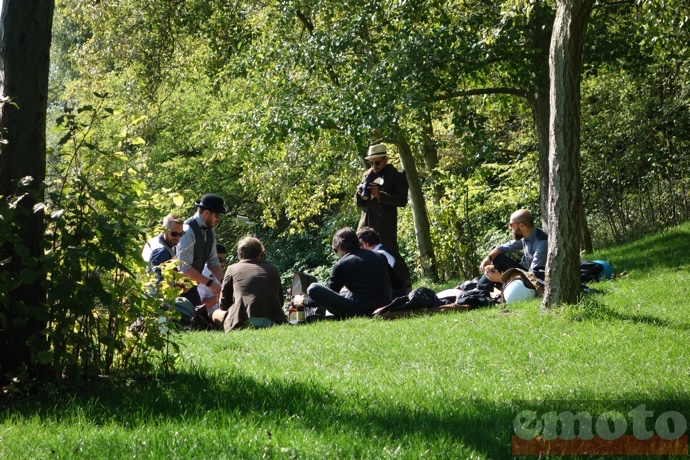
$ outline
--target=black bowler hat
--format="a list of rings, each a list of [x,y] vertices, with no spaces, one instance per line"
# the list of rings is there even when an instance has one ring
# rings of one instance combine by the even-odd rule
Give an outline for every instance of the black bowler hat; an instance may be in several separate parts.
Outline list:
[[[195,206],[200,207],[207,209],[212,212],[226,214],[227,212],[224,206],[224,201],[220,196],[213,194],[205,194],[200,201],[194,202]]]

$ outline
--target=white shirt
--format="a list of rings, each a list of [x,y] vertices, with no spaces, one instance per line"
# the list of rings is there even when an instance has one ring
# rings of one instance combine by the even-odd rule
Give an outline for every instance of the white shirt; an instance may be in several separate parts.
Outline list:
[[[390,267],[394,267],[396,262],[394,257],[389,253],[381,248],[383,244],[378,244],[378,245],[374,247],[374,251],[384,255],[386,258]]]
[[[214,296],[214,295],[210,288],[204,285],[200,284],[197,287],[200,298],[202,301],[206,299]],[[204,266],[202,274],[209,278],[214,278],[213,273],[209,270],[208,266]],[[218,302],[211,307],[208,307],[207,310],[209,315],[219,308]],[[222,284],[222,280],[219,280],[219,283]],[[218,299],[216,296],[216,300]]]

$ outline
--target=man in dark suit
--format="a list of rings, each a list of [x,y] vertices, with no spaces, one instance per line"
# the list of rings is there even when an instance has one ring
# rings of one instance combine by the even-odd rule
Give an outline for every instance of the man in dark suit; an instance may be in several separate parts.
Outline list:
[[[369,227],[363,227],[356,232],[362,248],[380,253],[386,258],[389,268],[393,298],[407,296],[411,291],[411,275],[408,267],[401,255],[390,250],[380,242],[379,234],[373,229]]]
[[[375,309],[389,304],[392,299],[392,292],[386,259],[383,255],[361,248],[357,235],[352,228],[347,227],[339,230],[332,239],[332,248],[338,255],[340,259],[333,267],[329,281],[326,286],[316,283],[312,283],[307,290],[310,300],[329,311],[337,317],[344,318],[355,316],[367,316],[372,314]],[[313,307],[310,301],[306,306]],[[347,291],[340,293],[344,287]]]

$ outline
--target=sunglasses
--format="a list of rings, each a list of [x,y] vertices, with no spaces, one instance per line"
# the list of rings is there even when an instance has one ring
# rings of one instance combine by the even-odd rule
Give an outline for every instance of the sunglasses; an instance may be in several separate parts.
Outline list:
[[[385,160],[379,160],[375,161],[369,161],[369,163],[373,166],[378,166]]]
[[[219,219],[220,219],[222,214],[218,212],[213,212],[214,216]]]
[[[227,259],[223,258],[220,257],[218,258],[220,263],[223,264],[225,264],[226,260]]]
[[[180,232],[178,232],[170,231],[169,234],[173,237],[182,237],[185,233],[184,231]]]

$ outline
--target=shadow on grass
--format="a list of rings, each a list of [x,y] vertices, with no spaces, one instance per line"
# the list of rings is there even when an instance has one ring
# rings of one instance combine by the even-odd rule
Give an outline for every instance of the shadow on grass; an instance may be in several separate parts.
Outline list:
[[[687,225],[681,227],[677,227],[665,232],[661,232],[607,251],[602,251],[603,257],[609,259],[617,273],[634,270],[647,271],[664,268],[675,268],[685,265],[690,258],[690,246],[688,242],[690,238],[690,231],[686,231]]]
[[[148,421],[177,423],[184,425],[207,422],[210,412],[221,412],[252,420],[264,430],[277,429],[291,419],[289,429],[299,425],[306,431],[321,431],[325,428],[342,434],[353,443],[371,444],[389,439],[405,448],[406,439],[420,440],[429,451],[447,459],[467,455],[467,447],[487,458],[510,458],[514,418],[520,410],[536,408],[539,413],[567,410],[576,411],[583,407],[593,413],[602,413],[606,410],[618,410],[624,413],[642,403],[659,414],[666,410],[674,410],[690,416],[690,402],[685,395],[667,394],[640,401],[640,394],[624,395],[613,401],[575,400],[570,397],[547,402],[466,400],[452,402],[452,407],[444,407],[445,415],[422,409],[411,409],[411,404],[398,405],[372,399],[362,401],[354,408],[326,388],[287,381],[260,382],[244,376],[206,378],[200,375],[187,373],[162,381],[144,381],[129,385],[100,384],[91,386],[68,398],[57,395],[20,401],[0,415],[3,422],[9,417],[38,417],[50,423],[70,423],[71,414],[78,413],[80,419],[85,417],[95,426],[114,424],[133,429]],[[654,419],[650,419],[650,429],[654,429]],[[440,447],[438,453],[433,449],[437,442]],[[267,435],[266,446],[271,442]]]
[[[417,407],[407,401],[398,404],[376,399],[358,399],[356,407],[327,388],[293,381],[258,381],[246,376],[219,376],[210,378],[203,375],[183,373],[163,381],[139,381],[132,384],[93,384],[66,398],[60,395],[44,396],[17,401],[0,415],[2,421],[18,417],[28,419],[37,416],[48,423],[70,423],[72,413],[86,418],[94,425],[116,424],[133,430],[143,423],[163,423],[167,421],[187,425],[199,423],[219,413],[245,420],[266,430],[291,429],[299,427],[307,431],[336,433],[355,444],[391,446],[400,444],[404,450],[409,438],[434,453],[434,445],[452,459],[472,448],[490,458],[506,458],[509,454],[511,406],[478,400],[457,402],[455,407],[443,407],[443,414]],[[266,444],[271,443],[267,435]]]
[[[567,317],[574,321],[597,320],[614,320],[634,323],[644,325],[661,327],[685,331],[690,330],[690,324],[673,321],[653,315],[647,314],[639,314],[622,312],[606,305],[601,302],[596,298],[590,297],[579,304],[565,307],[564,311]]]

